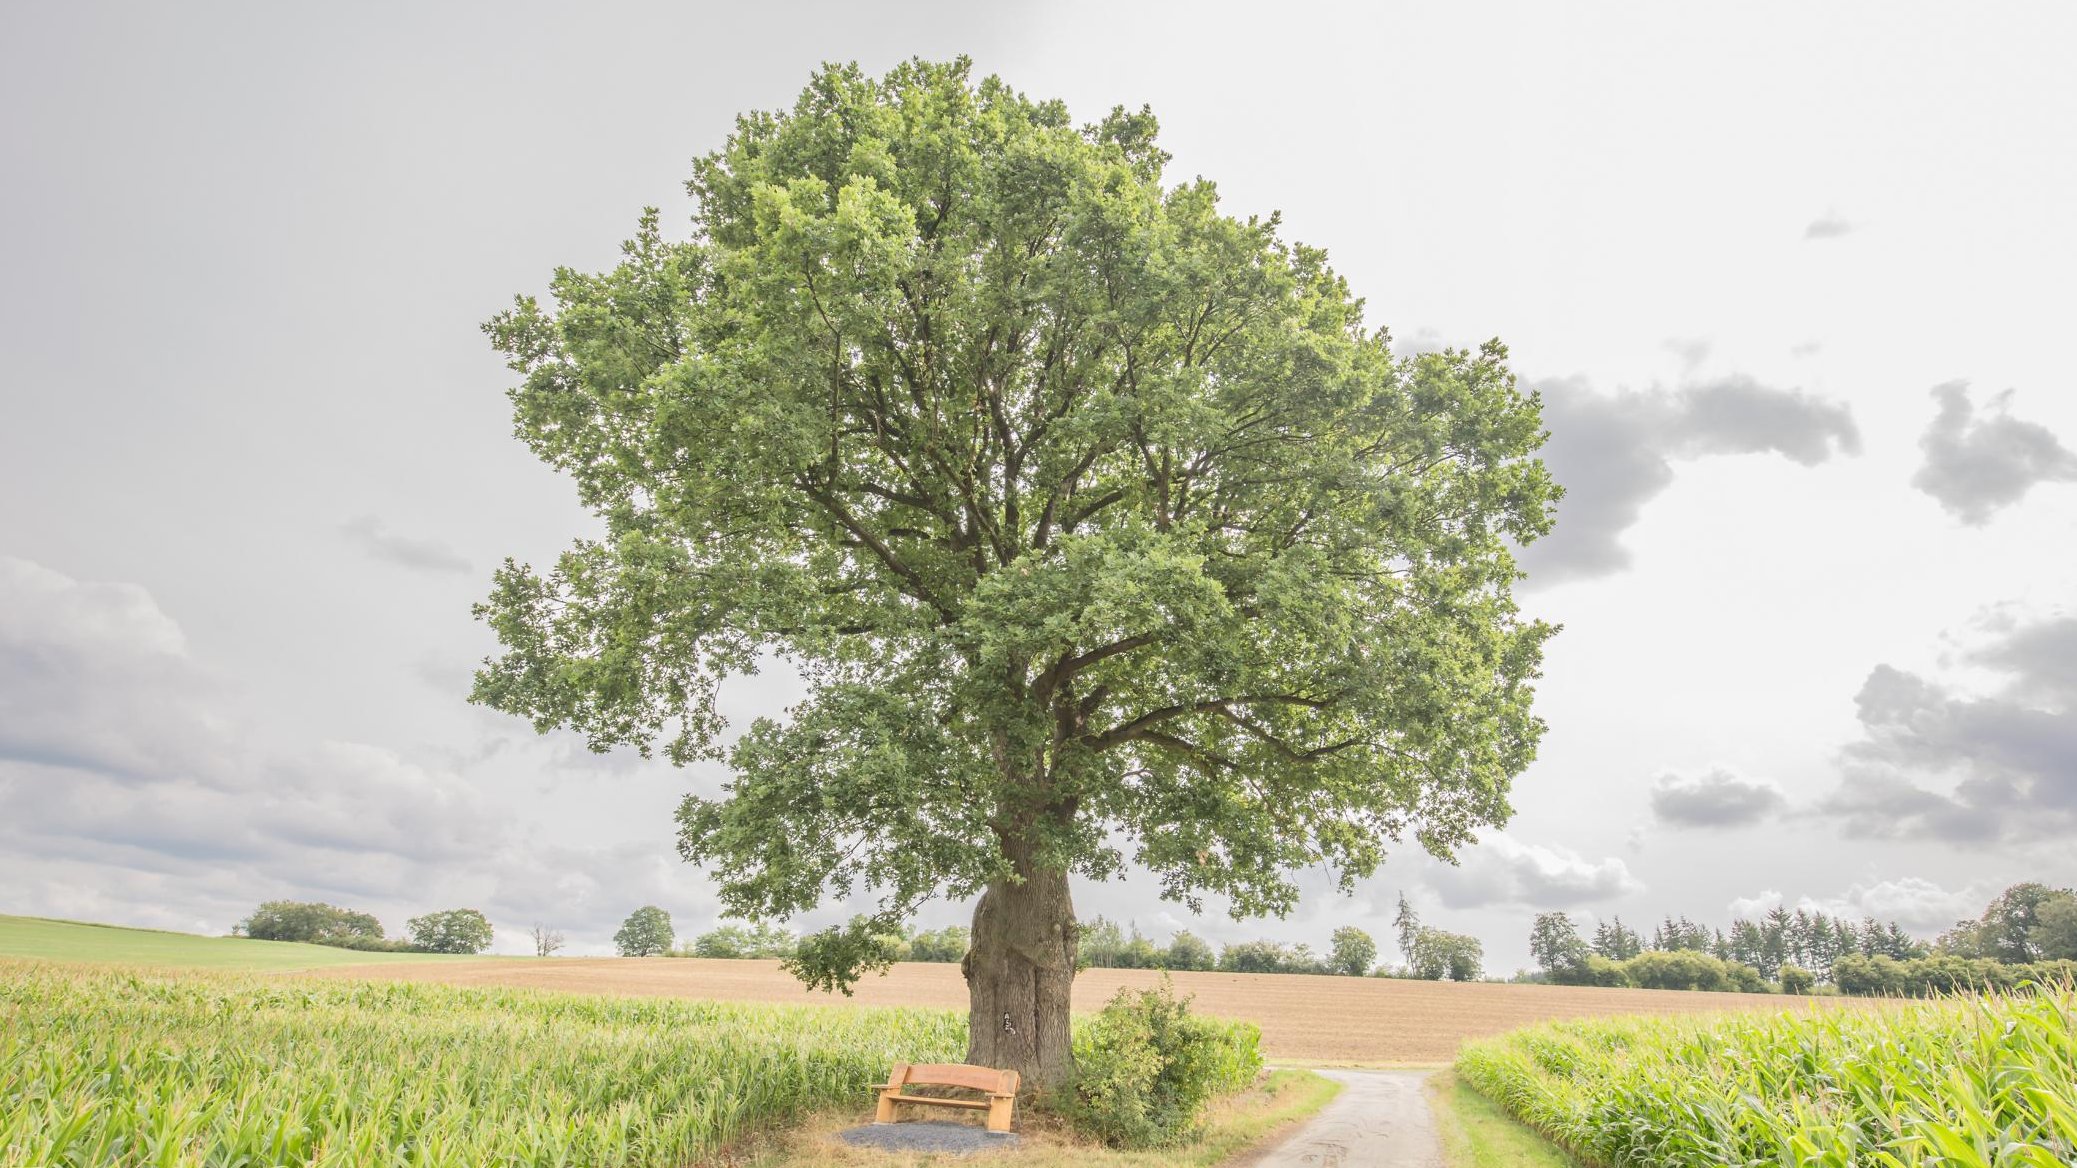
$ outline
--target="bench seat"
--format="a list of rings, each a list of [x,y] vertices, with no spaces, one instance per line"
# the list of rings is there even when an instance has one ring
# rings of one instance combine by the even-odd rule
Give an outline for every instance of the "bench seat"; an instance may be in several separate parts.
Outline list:
[[[987,1131],[999,1134],[1011,1131],[1015,1099],[1020,1085],[1020,1077],[1016,1071],[961,1064],[896,1064],[887,1083],[874,1087],[878,1097],[875,1124],[895,1123],[895,1106],[902,1103],[987,1111]],[[985,1100],[913,1095],[904,1093],[904,1087],[956,1087],[975,1091],[988,1096]]]

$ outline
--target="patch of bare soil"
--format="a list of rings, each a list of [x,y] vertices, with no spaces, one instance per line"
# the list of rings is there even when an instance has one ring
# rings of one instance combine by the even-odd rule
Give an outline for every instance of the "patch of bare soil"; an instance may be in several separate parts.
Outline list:
[[[1182,972],[1171,975],[1179,994],[1193,995],[1199,1013],[1254,1021],[1262,1028],[1264,1053],[1273,1060],[1336,1064],[1448,1062],[1461,1042],[1559,1018],[1784,1009],[1860,1004],[1856,999],[1475,983],[1466,984],[1351,977]],[[428,981],[457,985],[517,987],[567,992],[817,1005],[919,1006],[965,1010],[967,988],[955,964],[901,963],[884,977],[867,977],[851,998],[807,991],[774,961],[661,958],[501,958],[470,961],[334,967],[293,976]],[[1079,974],[1074,991],[1077,1011],[1097,1010],[1119,987],[1150,988],[1163,976],[1155,971],[1091,969]]]

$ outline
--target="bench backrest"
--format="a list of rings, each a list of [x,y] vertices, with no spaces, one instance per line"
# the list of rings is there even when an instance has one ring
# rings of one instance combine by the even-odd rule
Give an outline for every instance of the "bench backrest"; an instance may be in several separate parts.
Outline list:
[[[962,1064],[903,1064],[890,1082],[899,1085],[948,1086],[965,1088],[991,1094],[1016,1095],[1021,1078],[1017,1071]]]

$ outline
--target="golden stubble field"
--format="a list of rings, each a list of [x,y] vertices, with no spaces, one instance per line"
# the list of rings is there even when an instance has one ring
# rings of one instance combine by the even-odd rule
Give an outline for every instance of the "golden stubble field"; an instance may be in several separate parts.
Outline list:
[[[1564,1018],[1866,1005],[1859,999],[1471,983],[1464,984],[1349,977],[1183,972],[1171,975],[1179,993],[1192,995],[1200,1013],[1255,1021],[1262,1029],[1264,1053],[1274,1060],[1343,1064],[1447,1062],[1465,1039],[1499,1034],[1538,1021]],[[471,961],[330,968],[297,976],[434,981],[453,985],[517,987],[569,992],[798,1004],[919,1006],[966,1009],[968,992],[956,964],[901,963],[885,977],[866,977],[852,998],[807,991],[774,961],[661,958],[489,958]],[[1162,975],[1154,971],[1089,969],[1076,978],[1076,1010],[1097,1010],[1119,987],[1146,988],[1158,984]]]

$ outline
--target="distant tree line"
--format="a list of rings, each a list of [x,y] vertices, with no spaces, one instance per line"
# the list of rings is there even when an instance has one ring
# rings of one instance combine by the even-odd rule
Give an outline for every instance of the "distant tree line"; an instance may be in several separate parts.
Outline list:
[[[1237,942],[1218,949],[1189,931],[1181,931],[1160,945],[1133,926],[1126,927],[1100,916],[1078,926],[1078,963],[1085,968],[1157,969],[1161,970],[1364,975],[1372,971],[1378,951],[1374,940],[1358,927],[1336,929],[1327,953],[1318,955],[1306,944],[1286,945],[1266,940]],[[725,922],[685,943],[653,951],[680,957],[787,960],[795,955],[800,939],[792,932],[772,924]],[[872,935],[871,941],[889,961],[954,963],[964,958],[969,946],[969,930],[961,925],[934,930],[897,929]]]
[[[1829,984],[1842,993],[1923,996],[1940,993],[2011,988],[2024,982],[2066,979],[2077,969],[2077,892],[2024,882],[2002,892],[1977,919],[1960,921],[1929,945],[1909,935],[1895,922],[1853,921],[1823,913],[1777,907],[1756,920],[1737,919],[1727,930],[1705,927],[1684,916],[1662,920],[1648,940],[1615,916],[1597,925],[1591,937],[1583,937],[1569,915],[1553,912],[1535,916],[1529,944],[1543,980],[1560,984],[1805,993]]]
[[[1159,969],[1163,970],[1361,976],[1371,973],[1377,954],[1375,942],[1362,930],[1348,925],[1333,932],[1328,951],[1322,955],[1303,943],[1288,945],[1269,940],[1239,941],[1216,949],[1208,942],[1186,930],[1175,933],[1166,944],[1158,944],[1134,926],[1127,929],[1099,916],[1077,928],[1077,961],[1084,968]]]
[[[485,916],[475,909],[450,909],[409,919],[406,938],[388,938],[380,921],[371,914],[346,909],[326,903],[279,900],[266,902],[233,928],[233,935],[260,940],[302,942],[363,951],[477,954],[491,946],[493,928]]]
[[[1991,992],[2015,989],[2026,984],[2077,984],[2077,891],[2028,881],[2008,888],[1991,901],[1979,918],[1961,920],[1934,940],[1931,953],[1902,957],[1886,954],[1869,954],[1841,957],[1833,973],[1841,993],[1919,997],[1962,992]]]

